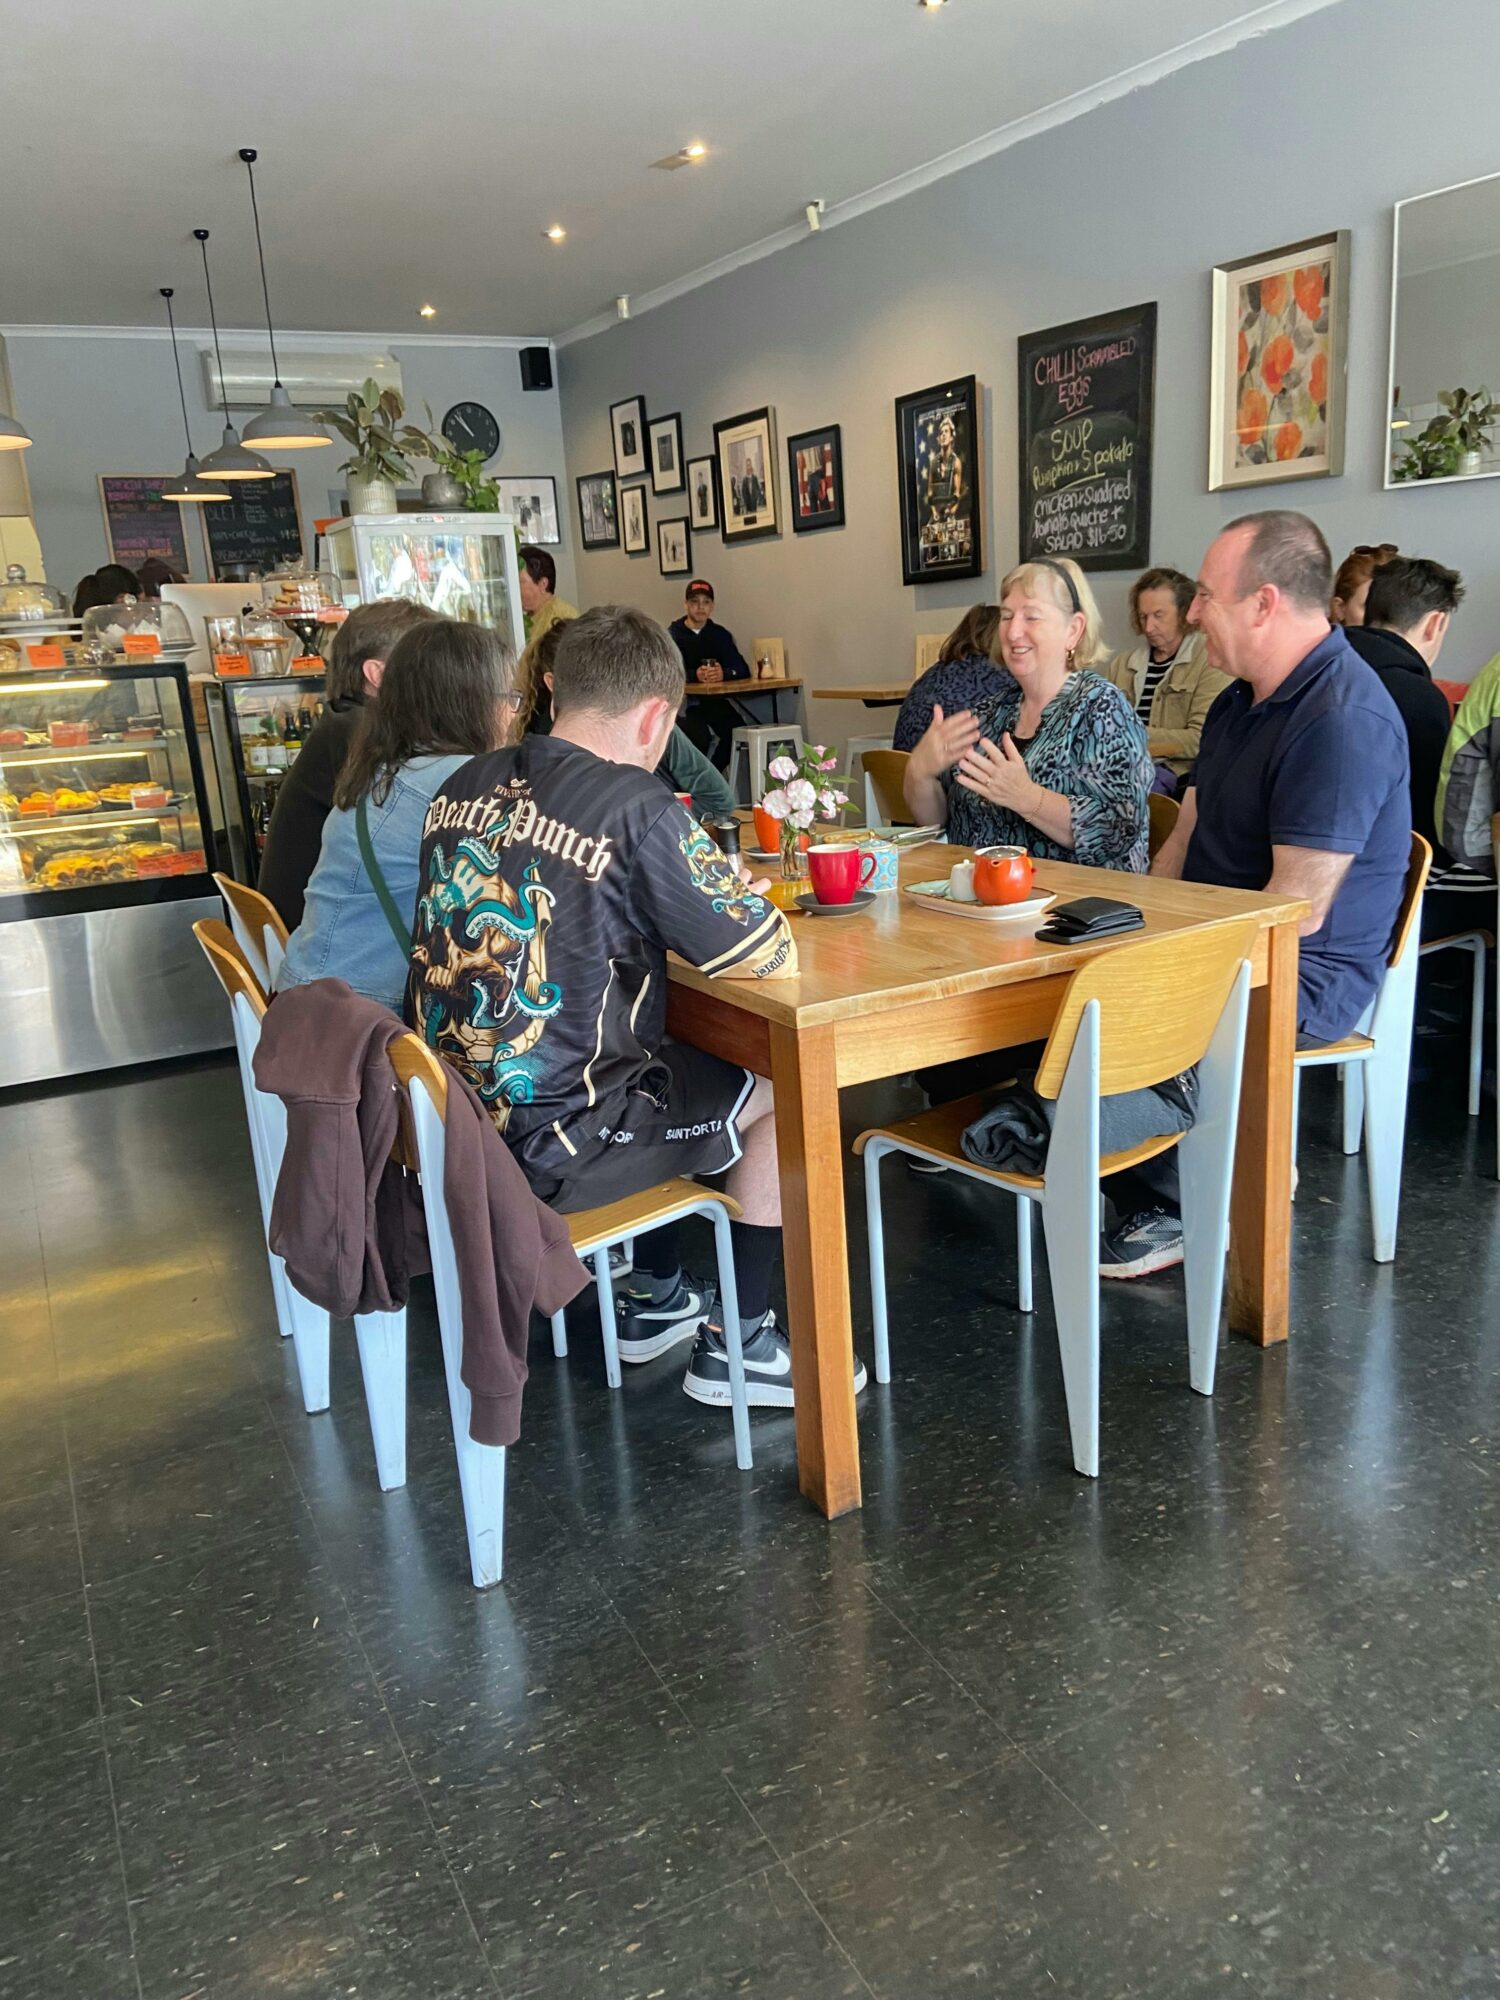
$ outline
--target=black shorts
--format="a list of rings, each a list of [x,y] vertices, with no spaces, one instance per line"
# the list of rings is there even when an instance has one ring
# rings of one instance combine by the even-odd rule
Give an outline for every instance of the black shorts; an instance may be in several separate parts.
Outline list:
[[[622,1134],[574,1179],[532,1183],[537,1197],[562,1214],[621,1200],[674,1177],[699,1178],[723,1173],[739,1159],[742,1149],[737,1123],[756,1081],[752,1072],[692,1046],[667,1039],[659,1049],[656,1060],[667,1072],[665,1086],[644,1100],[629,1136]]]

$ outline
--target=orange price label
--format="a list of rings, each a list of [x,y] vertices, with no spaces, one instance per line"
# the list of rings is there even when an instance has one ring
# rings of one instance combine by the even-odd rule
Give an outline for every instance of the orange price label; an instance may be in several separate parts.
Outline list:
[[[240,652],[216,652],[213,656],[214,667],[216,675],[226,678],[249,677],[251,672],[250,660],[247,654]]]
[[[291,673],[303,675],[322,674],[325,670],[325,662],[320,654],[305,654],[294,657],[291,663]]]
[[[126,657],[157,657],[161,650],[160,639],[156,633],[126,633],[123,637],[123,651]]]
[[[60,644],[52,643],[33,643],[27,646],[27,655],[31,666],[38,668],[64,667],[65,663],[64,650]]]

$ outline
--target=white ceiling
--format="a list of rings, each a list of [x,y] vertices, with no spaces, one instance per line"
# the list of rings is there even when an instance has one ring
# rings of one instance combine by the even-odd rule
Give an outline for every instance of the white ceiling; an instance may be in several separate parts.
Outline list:
[[[788,227],[815,196],[837,205],[1022,120],[1275,26],[1330,0],[953,0],[931,15],[909,0],[349,0],[135,0],[54,0],[9,12],[3,61],[10,81],[0,125],[0,321],[22,324],[140,325],[159,319],[158,285],[176,284],[183,321],[204,322],[193,226],[209,226],[221,323],[254,328],[261,311],[240,145],[254,145],[277,323],[287,329],[555,336],[606,309],[617,293],[646,294]],[[650,161],[699,138],[712,149],[703,164],[671,174],[647,170]],[[570,231],[561,248],[542,237],[553,221]],[[440,308],[430,323],[416,316],[424,300]]]

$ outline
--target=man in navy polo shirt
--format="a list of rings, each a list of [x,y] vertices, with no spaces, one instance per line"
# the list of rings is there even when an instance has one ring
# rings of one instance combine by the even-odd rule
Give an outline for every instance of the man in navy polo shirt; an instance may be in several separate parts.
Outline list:
[[[1152,873],[1243,889],[1269,889],[1305,899],[1312,908],[1299,927],[1298,1042],[1303,1047],[1332,1042],[1351,1032],[1380,985],[1402,897],[1411,841],[1408,742],[1400,712],[1327,614],[1333,572],[1328,547],[1315,523],[1298,512],[1275,510],[1240,518],[1219,534],[1204,558],[1188,619],[1202,631],[1210,664],[1233,677],[1205,720],[1197,763],[1175,829],[1152,863]],[[1125,1177],[1109,1191],[1118,1211],[1143,1192],[1150,1204],[1122,1217],[1103,1239],[1101,1276],[1126,1279],[1182,1262],[1182,1238],[1173,1153]]]

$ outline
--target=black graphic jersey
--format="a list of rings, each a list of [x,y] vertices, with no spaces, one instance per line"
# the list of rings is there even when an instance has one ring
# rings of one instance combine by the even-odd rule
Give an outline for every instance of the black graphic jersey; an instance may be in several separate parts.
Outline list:
[[[475,758],[447,779],[426,813],[406,1017],[428,1044],[469,1078],[533,1178],[573,1179],[610,1144],[625,1143],[665,1083],[657,1057],[665,1032],[667,951],[674,951],[704,972],[767,976],[795,966],[795,948],[780,910],[747,890],[710,837],[651,772],[607,761],[556,736],[532,735],[518,746]]]

